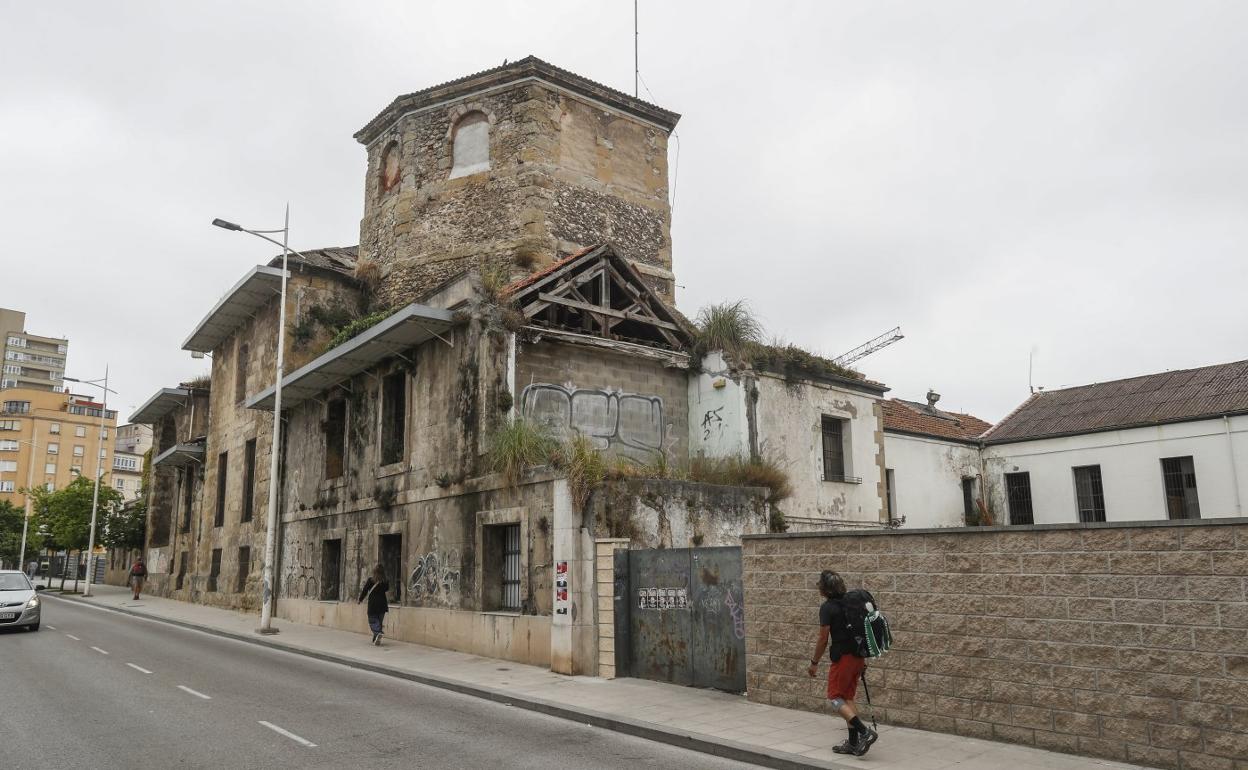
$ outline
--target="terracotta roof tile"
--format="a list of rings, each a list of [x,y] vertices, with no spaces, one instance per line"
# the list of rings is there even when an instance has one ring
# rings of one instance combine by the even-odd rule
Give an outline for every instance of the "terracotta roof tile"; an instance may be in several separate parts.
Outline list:
[[[966,442],[975,440],[992,426],[991,424],[968,414],[949,412],[929,408],[927,405],[895,398],[882,401],[884,430],[915,434]]]

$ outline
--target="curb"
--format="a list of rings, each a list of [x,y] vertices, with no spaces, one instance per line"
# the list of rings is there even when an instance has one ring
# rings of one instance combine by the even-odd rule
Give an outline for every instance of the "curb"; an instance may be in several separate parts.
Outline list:
[[[80,596],[53,596],[49,597],[200,632],[410,681],[547,715],[722,758],[780,770],[808,770],[812,768],[827,770],[850,770],[857,766],[815,760],[784,752],[763,752],[754,747],[728,740],[714,741],[692,734],[664,728],[650,723],[590,710],[573,709],[558,703],[428,674],[409,671],[282,643],[272,637],[250,636],[190,622],[160,617],[128,609],[95,604]]]

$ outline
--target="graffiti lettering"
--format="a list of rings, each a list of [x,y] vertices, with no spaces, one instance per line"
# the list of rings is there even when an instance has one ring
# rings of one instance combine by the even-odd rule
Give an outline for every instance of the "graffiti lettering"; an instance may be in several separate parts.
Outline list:
[[[419,602],[426,599],[450,601],[452,592],[457,589],[460,579],[460,557],[458,551],[453,549],[449,552],[444,552],[441,557],[434,550],[417,559],[409,578],[409,594],[413,602]]]
[[[725,597],[725,603],[732,617],[734,634],[737,639],[745,639],[745,626],[743,608],[739,601],[735,597],[731,589],[729,589]]]
[[[557,435],[569,436],[573,433],[584,435],[600,450],[612,449],[622,454],[648,460],[657,452],[666,451],[665,440],[669,426],[665,422],[663,400],[657,396],[648,396],[601,389],[579,389],[569,384],[564,386],[538,383],[527,386],[521,393],[521,415],[546,426]]]
[[[713,429],[718,433],[723,431],[723,419],[720,413],[724,408],[724,405],[715,409],[705,412],[701,425],[704,433],[704,439],[709,440]]]

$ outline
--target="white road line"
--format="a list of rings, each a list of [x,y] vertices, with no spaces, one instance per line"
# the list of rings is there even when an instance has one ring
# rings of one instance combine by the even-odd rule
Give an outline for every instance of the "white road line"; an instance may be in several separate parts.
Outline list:
[[[75,641],[81,641],[80,638],[70,634],[65,634],[65,636]]]
[[[48,628],[49,630],[53,630],[53,631],[57,630],[56,627],[49,625]]]
[[[92,645],[91,649],[98,652],[99,653],[105,655],[110,655],[107,651],[97,647],[93,646]]]
[[[295,734],[269,722],[261,720],[257,722],[273,731],[307,747],[317,747],[317,744],[311,742]]]
[[[153,672],[137,665],[132,663],[126,663],[126,665],[144,674],[152,674]]]
[[[177,685],[177,688],[182,690],[190,694],[205,700],[211,700],[211,697],[207,695],[182,685]]]

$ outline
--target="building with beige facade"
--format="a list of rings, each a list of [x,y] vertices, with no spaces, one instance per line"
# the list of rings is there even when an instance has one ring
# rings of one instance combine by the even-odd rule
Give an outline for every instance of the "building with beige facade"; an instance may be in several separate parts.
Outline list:
[[[102,483],[109,483],[114,454],[111,438],[116,426],[116,411],[105,411],[103,430],[100,425],[102,405],[88,397],[65,393],[23,388],[12,388],[4,390],[0,404],[0,498],[19,506],[25,506],[25,497],[19,491],[25,488],[40,486],[51,489],[64,487],[80,474],[103,473]]]
[[[0,307],[0,338],[3,342],[4,355],[3,374],[0,378],[0,389],[21,388],[57,392],[63,390],[63,377],[69,341],[64,338],[48,337],[28,333],[25,329],[25,312]]]

